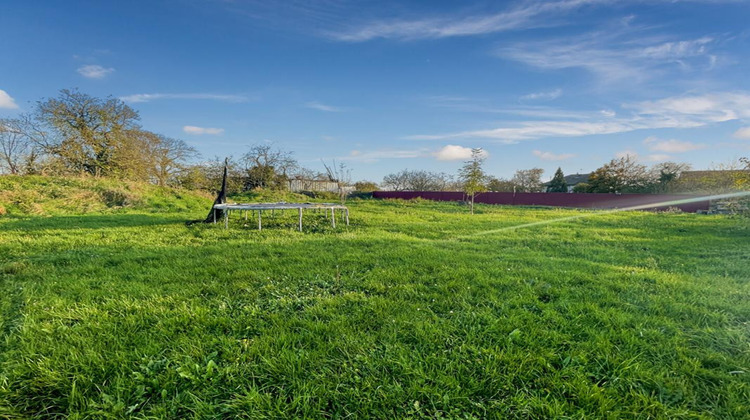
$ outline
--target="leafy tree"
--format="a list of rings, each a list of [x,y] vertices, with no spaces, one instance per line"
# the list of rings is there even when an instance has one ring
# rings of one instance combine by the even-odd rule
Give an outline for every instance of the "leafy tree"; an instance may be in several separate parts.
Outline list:
[[[463,167],[459,170],[459,178],[463,184],[463,189],[466,195],[470,196],[470,211],[472,215],[474,212],[474,203],[476,194],[487,190],[485,182],[486,180],[486,176],[483,170],[483,163],[485,159],[485,154],[483,150],[479,148],[474,148],[472,151],[471,160],[467,161]]]
[[[572,191],[575,193],[585,193],[590,192],[591,188],[589,184],[585,182],[580,182],[582,183],[579,183],[574,186]]]
[[[488,191],[495,192],[513,192],[515,188],[515,184],[511,181],[506,179],[502,179],[494,177],[490,177],[487,183],[487,187]]]
[[[109,175],[116,171],[117,162],[113,159],[117,149],[123,145],[128,132],[139,128],[137,122],[139,118],[138,113],[119,99],[110,97],[105,99],[93,97],[75,90],[60,90],[59,97],[37,103],[36,119],[50,129],[47,135],[36,137],[37,143],[49,154],[59,159],[62,165],[70,171],[97,176]]]
[[[560,167],[559,166],[550,182],[547,187],[547,192],[561,192],[568,193],[568,186],[565,180],[564,175]]]
[[[362,192],[371,192],[376,191],[378,190],[378,186],[375,182],[367,181],[359,181],[354,184],[355,191]]]
[[[517,170],[511,182],[515,185],[517,192],[540,192],[544,189],[541,179],[544,170],[540,168],[533,168],[526,170]]]
[[[740,158],[740,162],[744,165],[744,167],[739,175],[735,178],[735,184],[737,188],[742,190],[746,190],[750,189],[750,159],[746,157],[742,157],[744,158]]]
[[[692,169],[690,165],[686,163],[664,162],[656,165],[651,169],[652,173],[651,177],[655,180],[653,188],[654,192],[664,193],[671,192],[675,190],[679,178],[682,172]]]
[[[612,160],[596,170],[590,175],[588,180],[589,188],[587,192],[602,193],[622,193],[645,192],[651,189],[654,181],[652,175],[647,169],[645,165],[639,164],[632,156],[626,156],[621,158]]]

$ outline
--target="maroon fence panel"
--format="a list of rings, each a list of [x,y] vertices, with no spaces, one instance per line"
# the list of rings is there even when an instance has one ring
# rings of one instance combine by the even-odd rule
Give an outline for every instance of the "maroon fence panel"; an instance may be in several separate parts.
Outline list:
[[[501,192],[487,192],[478,194],[475,198],[475,202],[489,204],[562,207],[608,209],[618,209],[634,207],[641,207],[645,210],[665,210],[671,207],[687,212],[708,211],[711,201],[696,195],[668,194],[608,194],[586,193],[523,193]],[[410,199],[419,198],[438,201],[466,201],[466,195],[461,192],[425,191],[375,191],[372,197],[383,199]],[[679,203],[685,200],[691,200],[691,202]]]

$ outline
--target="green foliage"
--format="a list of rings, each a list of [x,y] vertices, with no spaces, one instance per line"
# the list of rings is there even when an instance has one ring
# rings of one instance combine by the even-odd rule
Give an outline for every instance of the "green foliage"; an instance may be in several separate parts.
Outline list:
[[[548,183],[547,192],[561,192],[568,193],[568,186],[565,180],[564,175],[560,167],[558,168],[549,184]]]
[[[500,179],[495,177],[490,177],[487,183],[487,187],[488,191],[497,192],[513,192],[515,188],[515,184],[512,181],[504,179]]]
[[[0,418],[747,418],[750,395],[748,342],[750,311],[749,219],[688,214],[614,213],[479,205],[483,212],[470,217],[457,203],[364,200],[350,202],[352,226],[333,230],[323,214],[305,214],[306,232],[296,232],[296,213],[265,217],[263,232],[234,215],[227,231],[216,225],[184,225],[185,218],[203,218],[206,208],[174,213],[147,213],[141,209],[114,213],[0,219]],[[591,217],[520,229],[497,231],[517,225],[576,216]]]
[[[359,181],[354,184],[355,190],[356,192],[367,193],[375,191],[377,191],[379,188],[377,184],[373,182],[367,181]]]
[[[643,193],[652,192],[654,183],[653,177],[644,165],[638,163],[635,158],[628,155],[618,159],[614,159],[596,170],[589,176],[588,183],[588,192],[595,193]]]
[[[470,198],[470,210],[473,215],[474,212],[474,200],[477,193],[487,191],[486,182],[486,175],[483,170],[482,166],[485,159],[485,154],[482,149],[472,149],[472,159],[466,162],[459,172],[459,179],[462,184],[463,190]]]
[[[585,193],[590,192],[591,188],[589,184],[587,183],[582,182],[577,184],[573,187],[573,192],[576,193]]]

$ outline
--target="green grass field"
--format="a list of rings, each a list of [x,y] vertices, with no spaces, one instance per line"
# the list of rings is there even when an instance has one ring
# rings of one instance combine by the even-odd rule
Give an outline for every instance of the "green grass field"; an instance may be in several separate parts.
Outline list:
[[[234,218],[228,231],[217,225],[185,226],[184,220],[204,218],[210,199],[165,192],[164,206],[98,206],[56,212],[39,205],[39,216],[21,217],[19,201],[5,203],[8,213],[0,222],[0,418],[342,418],[750,418],[750,219],[719,216],[633,212],[605,214],[572,210],[482,206],[473,217],[457,203],[351,200],[351,226],[332,229],[322,215],[306,214],[304,233],[296,232],[296,213],[265,218],[262,233]],[[592,215],[581,219],[483,235],[478,232],[575,215]]]

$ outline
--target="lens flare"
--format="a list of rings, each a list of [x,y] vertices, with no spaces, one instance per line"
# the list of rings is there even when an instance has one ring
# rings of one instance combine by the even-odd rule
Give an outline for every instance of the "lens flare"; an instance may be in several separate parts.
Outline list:
[[[730,193],[698,197],[693,197],[684,199],[667,201],[614,209],[605,210],[577,215],[535,222],[489,230],[474,233],[470,235],[463,236],[463,238],[485,235],[513,230],[574,220],[603,215],[620,212],[650,209],[660,207],[666,207],[702,201],[727,199],[744,197],[750,195],[749,191],[742,192]]]

